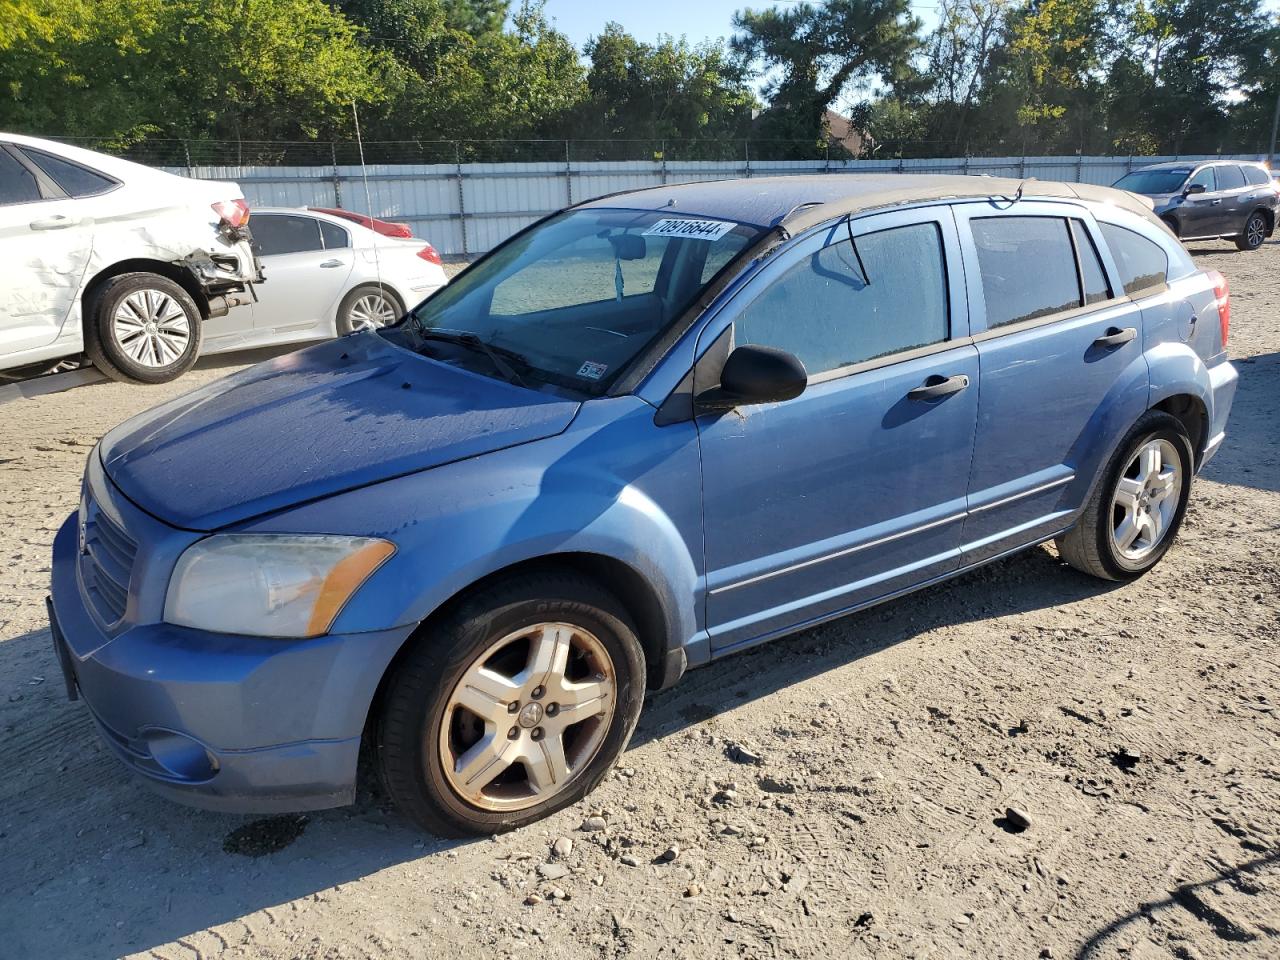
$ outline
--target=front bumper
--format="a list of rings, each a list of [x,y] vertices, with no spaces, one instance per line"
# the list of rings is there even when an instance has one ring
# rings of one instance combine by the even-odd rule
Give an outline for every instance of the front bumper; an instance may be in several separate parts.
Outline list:
[[[354,798],[357,756],[368,709],[384,671],[413,628],[292,641],[217,634],[159,623],[123,624],[113,630],[104,629],[87,606],[80,583],[80,549],[75,514],[60,528],[54,543],[50,613],[52,633],[69,687],[83,698],[113,754],[159,792],[187,804],[230,812],[263,813],[322,808],[349,803]]]

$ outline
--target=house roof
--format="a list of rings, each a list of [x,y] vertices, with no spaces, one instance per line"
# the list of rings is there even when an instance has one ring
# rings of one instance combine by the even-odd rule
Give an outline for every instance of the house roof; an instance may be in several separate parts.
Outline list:
[[[1087,184],[956,175],[872,174],[837,174],[763,177],[666,185],[614,194],[583,203],[582,207],[621,207],[656,211],[669,210],[673,215],[698,216],[748,223],[764,227],[783,226],[793,234],[827,221],[862,212],[927,201],[958,199],[1013,199],[1021,188],[1023,198],[1065,198],[1107,203],[1153,219],[1151,203],[1128,192]]]

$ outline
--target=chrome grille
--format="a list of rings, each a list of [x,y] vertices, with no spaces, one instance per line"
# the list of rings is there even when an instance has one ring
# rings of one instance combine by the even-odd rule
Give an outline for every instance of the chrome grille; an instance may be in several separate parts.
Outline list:
[[[118,524],[100,510],[92,496],[86,496],[84,507],[84,550],[81,559],[82,580],[87,598],[100,618],[109,626],[121,620],[125,612],[132,569],[136,553],[136,544]]]

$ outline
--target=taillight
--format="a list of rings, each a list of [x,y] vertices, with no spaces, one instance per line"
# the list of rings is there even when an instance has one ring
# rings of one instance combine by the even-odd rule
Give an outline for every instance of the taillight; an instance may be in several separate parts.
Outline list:
[[[1215,298],[1220,324],[1222,344],[1225,348],[1228,339],[1231,313],[1230,294],[1226,278],[1219,271],[1207,271],[1208,275],[1213,284]]]
[[[248,223],[250,216],[250,209],[244,198],[221,201],[211,205],[214,212],[219,216],[220,220],[235,228],[241,227]]]
[[[420,258],[436,265],[442,265],[442,260],[438,252],[432,245],[428,243],[415,255]]]

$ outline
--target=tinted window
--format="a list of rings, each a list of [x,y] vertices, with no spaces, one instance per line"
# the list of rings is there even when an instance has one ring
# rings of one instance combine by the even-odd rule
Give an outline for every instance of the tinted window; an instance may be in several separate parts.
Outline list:
[[[735,323],[735,342],[779,347],[798,356],[812,375],[948,339],[947,288],[941,239],[936,225],[929,223],[892,229],[858,237],[856,250],[847,240],[829,246],[798,261],[745,309]]]
[[[348,231],[334,224],[322,220],[318,221],[325,249],[335,249],[349,247],[350,241]]]
[[[251,226],[256,251],[261,255],[278,255],[322,249],[318,220],[308,217],[273,214],[257,214],[252,217]]]
[[[83,197],[103,193],[114,188],[118,184],[115,180],[74,163],[45,152],[23,147],[23,153],[57,184],[69,197]]]
[[[1206,167],[1197,172],[1194,177],[1190,180],[1188,186],[1192,184],[1199,184],[1203,185],[1206,192],[1212,192],[1217,189],[1214,168],[1210,167]]]
[[[1191,172],[1191,168],[1134,171],[1119,180],[1113,185],[1119,189],[1150,195],[1172,193],[1180,189],[1187,176]]]
[[[1231,190],[1245,186],[1244,174],[1238,166],[1223,166],[1215,167],[1219,190]]]
[[[1271,181],[1267,171],[1262,167],[1250,165],[1244,165],[1241,168],[1245,175],[1247,182],[1252,185],[1266,185]]]
[[[1117,263],[1126,294],[1135,296],[1152,289],[1161,287],[1166,281],[1169,260],[1163,249],[1157,244],[1133,231],[1109,224],[1100,224],[1103,236]]]
[[[985,298],[988,329],[1049,315],[1081,305],[1074,251],[1065,219],[1054,217],[1010,217],[973,219],[971,223]]]
[[[1104,301],[1110,298],[1110,289],[1097,250],[1083,222],[1074,219],[1070,221],[1080,265],[1086,304]]]
[[[0,148],[0,204],[14,204],[39,200],[41,197],[35,176],[4,150]]]

